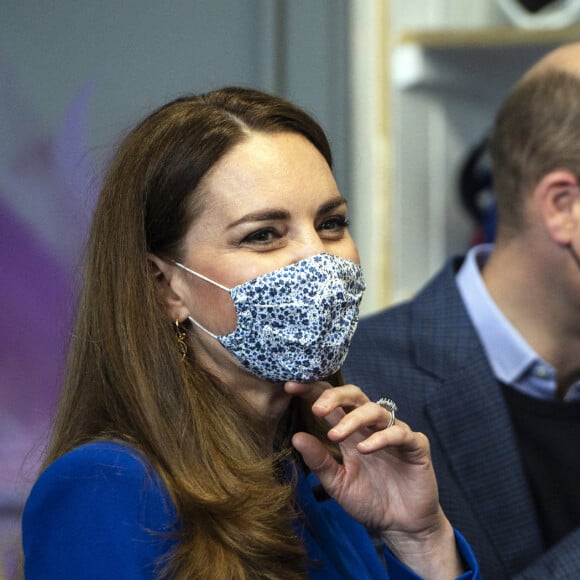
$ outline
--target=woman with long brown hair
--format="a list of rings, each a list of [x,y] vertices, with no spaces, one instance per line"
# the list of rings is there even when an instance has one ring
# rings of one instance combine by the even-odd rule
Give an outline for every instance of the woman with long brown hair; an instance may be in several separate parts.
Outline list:
[[[125,138],[111,164],[94,215],[77,318],[62,396],[41,474],[28,499],[23,518],[24,569],[27,578],[360,578],[416,577],[447,578],[478,573],[469,548],[451,526],[439,506],[427,440],[396,419],[393,402],[371,403],[357,386],[342,384],[340,370],[355,328],[364,285],[356,248],[348,230],[346,203],[333,180],[331,152],[323,131],[309,115],[284,100],[251,89],[225,88],[204,95],[180,98],[154,111]]]

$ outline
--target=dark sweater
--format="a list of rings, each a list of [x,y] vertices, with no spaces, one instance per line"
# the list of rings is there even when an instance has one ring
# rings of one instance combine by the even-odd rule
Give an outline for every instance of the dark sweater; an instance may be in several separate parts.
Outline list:
[[[539,521],[547,548],[553,545],[573,530],[580,526],[580,402],[568,402],[541,400],[526,395],[510,387],[504,387],[504,394],[510,411],[524,466],[536,506]]]

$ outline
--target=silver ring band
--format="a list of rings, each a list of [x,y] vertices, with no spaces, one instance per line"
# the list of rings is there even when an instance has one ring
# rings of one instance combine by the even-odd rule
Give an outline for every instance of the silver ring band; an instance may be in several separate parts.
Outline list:
[[[375,403],[387,410],[390,414],[389,422],[388,423],[387,428],[391,427],[395,423],[396,417],[395,413],[399,410],[396,404],[392,399],[386,397],[382,397]]]

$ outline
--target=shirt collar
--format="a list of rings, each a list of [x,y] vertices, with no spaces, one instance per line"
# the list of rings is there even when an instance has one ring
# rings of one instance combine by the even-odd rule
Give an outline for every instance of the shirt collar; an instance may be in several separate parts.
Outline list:
[[[498,380],[536,398],[555,399],[557,385],[555,369],[538,355],[508,320],[494,302],[483,281],[481,271],[493,249],[493,244],[483,244],[474,247],[469,251],[456,277],[457,286],[469,316],[478,334],[494,375]],[[565,400],[580,400],[580,382],[570,388]]]
[[[490,255],[493,245],[486,244],[474,247],[468,253],[465,260],[456,277],[457,286],[470,317],[477,331],[495,375],[499,380],[507,384],[511,384],[523,375],[539,358],[533,350],[502,313],[489,294],[482,278],[480,270],[484,265]]]

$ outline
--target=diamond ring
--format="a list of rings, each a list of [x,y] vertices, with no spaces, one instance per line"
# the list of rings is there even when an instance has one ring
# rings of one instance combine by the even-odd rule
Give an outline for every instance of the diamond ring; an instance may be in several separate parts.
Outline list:
[[[387,410],[390,414],[389,422],[388,423],[387,428],[391,427],[395,422],[396,417],[395,414],[398,410],[396,403],[391,399],[386,397],[382,397],[375,403]]]

